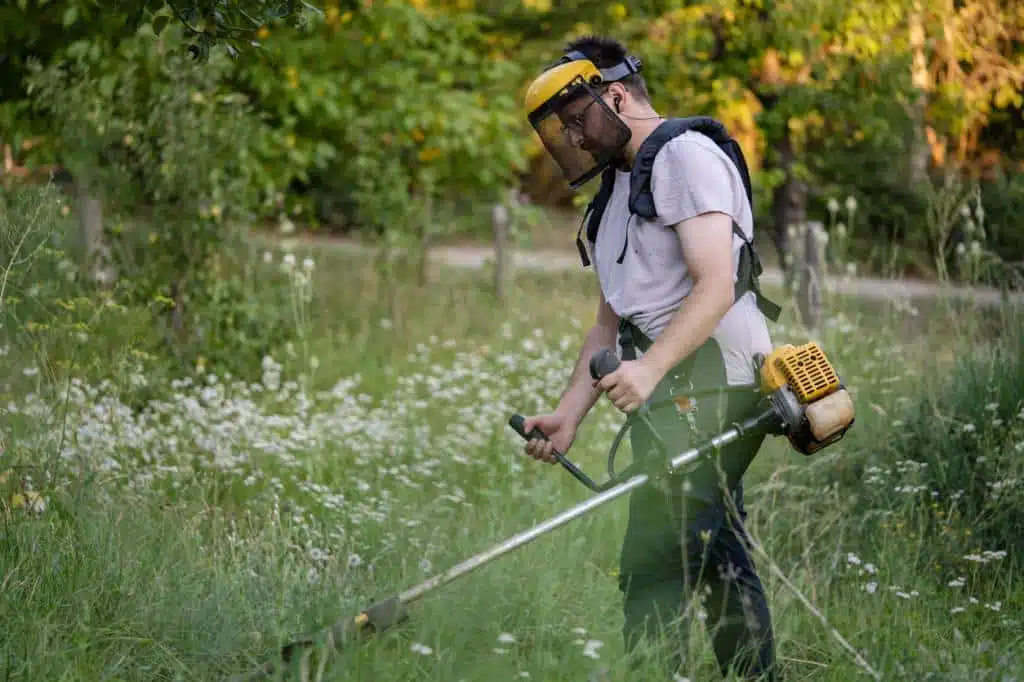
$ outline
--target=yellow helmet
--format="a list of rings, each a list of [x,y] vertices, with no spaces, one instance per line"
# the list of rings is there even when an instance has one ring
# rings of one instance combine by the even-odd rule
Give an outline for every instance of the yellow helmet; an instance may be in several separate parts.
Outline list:
[[[599,85],[621,79],[641,69],[640,59],[629,55],[625,61],[608,69],[600,69],[580,51],[570,51],[557,62],[544,70],[528,87],[524,100],[528,120],[553,158],[560,167],[571,188],[576,189],[597,175],[618,156],[631,135],[630,129],[602,99],[598,90]],[[597,116],[590,114],[591,104],[600,104]],[[579,105],[572,116],[566,108],[571,105]]]

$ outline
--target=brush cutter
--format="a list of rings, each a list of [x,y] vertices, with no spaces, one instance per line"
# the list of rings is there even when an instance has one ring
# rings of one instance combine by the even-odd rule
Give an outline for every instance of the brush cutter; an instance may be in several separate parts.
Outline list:
[[[785,435],[793,448],[804,455],[811,455],[841,439],[854,423],[854,406],[848,391],[818,345],[810,343],[800,346],[784,345],[757,359],[759,383],[747,386],[706,389],[669,399],[679,404],[697,394],[727,390],[758,390],[763,397],[755,414],[702,444],[672,456],[665,450],[665,459],[648,458],[655,461],[640,461],[618,474],[614,473],[614,453],[623,434],[634,419],[647,420],[647,411],[656,405],[650,404],[632,413],[615,440],[608,463],[609,479],[601,484],[595,482],[559,451],[554,456],[570,474],[597,494],[545,521],[525,530],[423,582],[373,605],[315,634],[297,639],[280,649],[280,661],[271,661],[254,672],[230,679],[235,681],[265,679],[288,667],[304,671],[300,679],[307,679],[313,651],[319,646],[339,650],[353,640],[384,631],[408,619],[406,607],[432,591],[457,579],[565,524],[662,476],[679,472],[683,467],[751,432],[762,431],[769,435]],[[597,380],[618,368],[619,360],[612,350],[606,348],[594,353],[589,365],[591,376]],[[545,438],[537,429],[525,434],[523,417],[515,414],[508,423],[523,438]]]

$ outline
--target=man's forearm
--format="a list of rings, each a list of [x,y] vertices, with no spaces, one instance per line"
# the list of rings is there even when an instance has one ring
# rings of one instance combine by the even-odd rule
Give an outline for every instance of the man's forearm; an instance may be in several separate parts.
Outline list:
[[[732,306],[732,289],[709,280],[705,280],[697,283],[691,293],[687,298],[685,306],[676,312],[665,329],[644,355],[643,361],[651,364],[661,378],[680,362],[691,354],[711,337],[719,322]]]
[[[572,418],[578,425],[600,397],[601,392],[593,386],[593,381],[589,369],[590,358],[597,350],[603,347],[614,348],[617,340],[617,330],[596,323],[589,331],[586,336],[567,388],[560,400],[557,411]]]

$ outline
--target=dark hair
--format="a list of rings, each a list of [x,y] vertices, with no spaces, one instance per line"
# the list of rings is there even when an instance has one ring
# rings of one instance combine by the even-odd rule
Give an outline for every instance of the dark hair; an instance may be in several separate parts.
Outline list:
[[[624,61],[628,54],[625,46],[617,40],[608,36],[594,35],[585,35],[572,40],[566,47],[566,52],[575,50],[581,52],[600,69],[610,68]],[[639,74],[630,74],[619,81],[635,96],[644,100],[649,100],[649,94],[644,78]]]

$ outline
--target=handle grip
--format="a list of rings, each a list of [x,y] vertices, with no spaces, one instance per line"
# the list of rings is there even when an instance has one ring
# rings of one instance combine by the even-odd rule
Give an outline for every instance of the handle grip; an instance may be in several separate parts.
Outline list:
[[[621,363],[615,353],[610,348],[601,348],[592,355],[589,365],[591,376],[596,381],[617,370]]]
[[[581,483],[593,491],[600,492],[604,489],[597,484],[557,449],[553,449],[553,454],[562,466]],[[525,430],[525,420],[522,415],[516,414],[509,418],[509,426],[518,433],[523,439],[528,441],[534,439],[548,440],[547,436],[541,432],[539,428],[534,427],[528,435]]]

